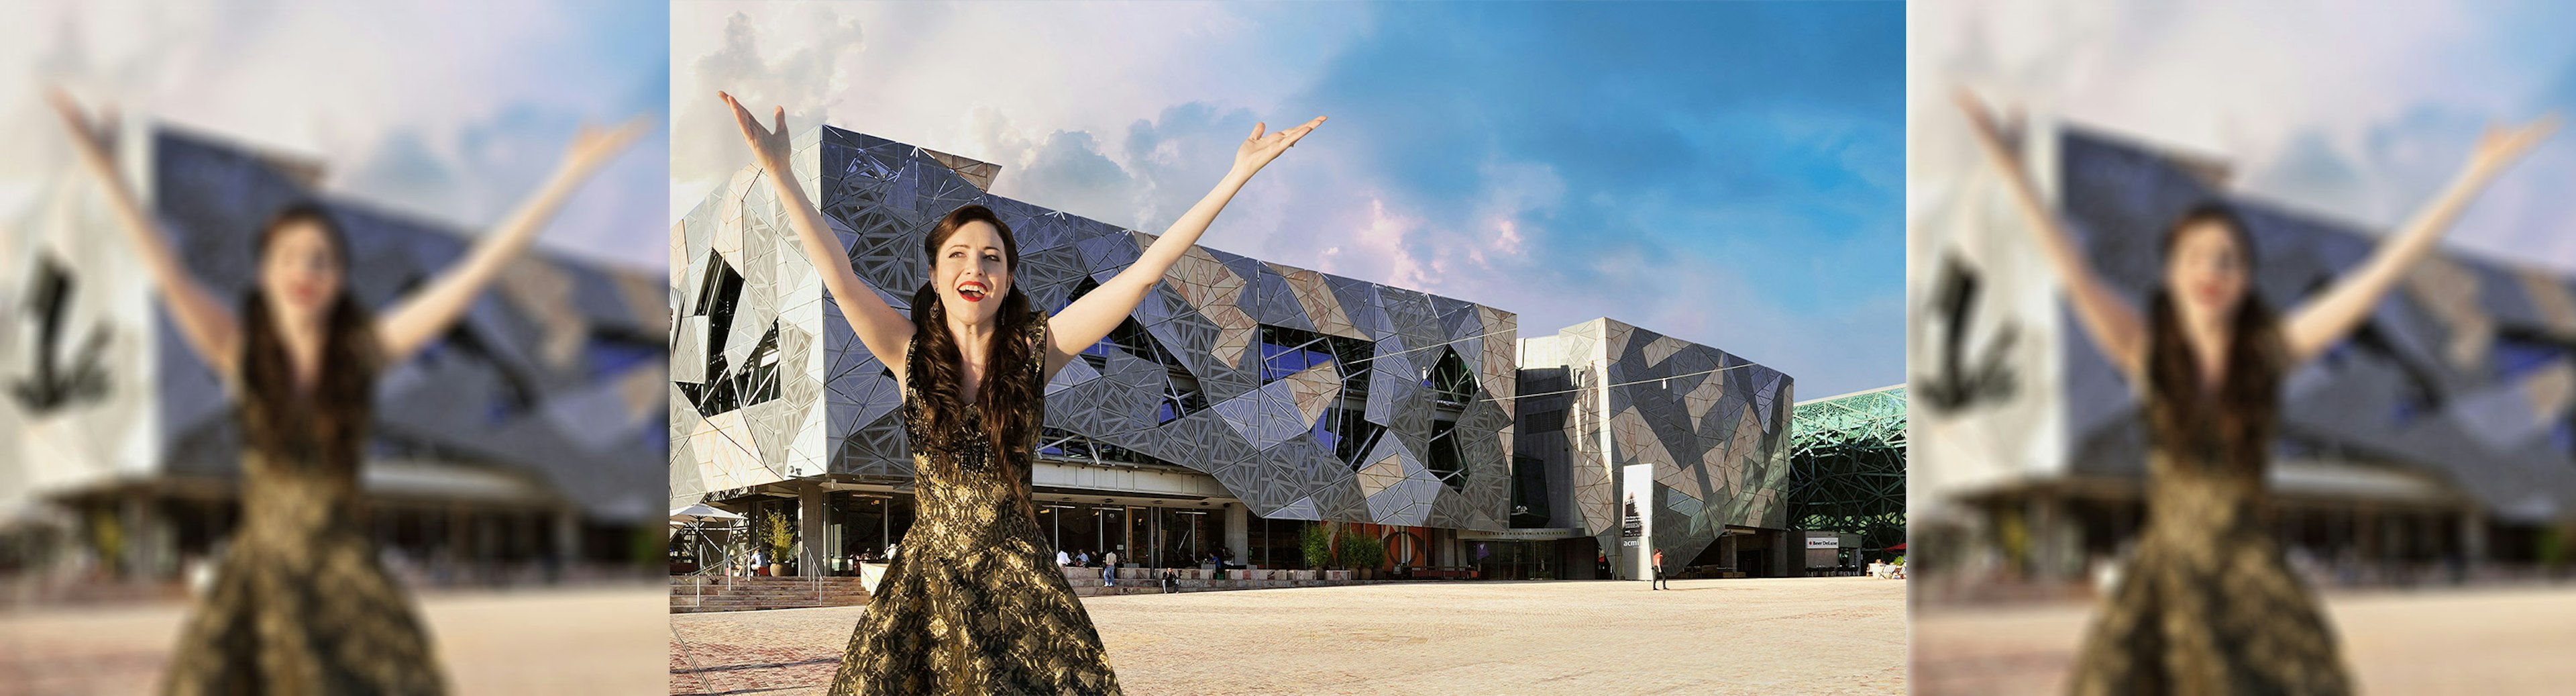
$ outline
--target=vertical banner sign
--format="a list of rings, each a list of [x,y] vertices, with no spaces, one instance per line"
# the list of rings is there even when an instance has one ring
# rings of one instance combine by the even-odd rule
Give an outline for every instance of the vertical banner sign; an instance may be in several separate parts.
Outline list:
[[[1652,575],[1654,499],[1653,495],[1654,469],[1653,464],[1636,464],[1623,467],[1620,483],[1622,505],[1621,550],[1630,579],[1651,579]]]

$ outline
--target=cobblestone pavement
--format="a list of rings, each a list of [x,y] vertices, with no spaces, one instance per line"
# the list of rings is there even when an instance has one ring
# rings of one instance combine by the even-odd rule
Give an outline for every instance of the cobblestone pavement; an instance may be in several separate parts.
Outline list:
[[[1417,694],[1444,693],[1901,694],[1906,692],[1903,583],[1862,578],[1676,580],[1674,591],[1649,591],[1645,583],[1605,581],[1431,583],[1102,597],[1084,600],[1127,692],[1135,694]],[[863,607],[674,615],[670,686],[674,694],[820,694]]]
[[[2576,679],[2576,661],[2568,653],[2576,643],[2576,587],[2330,594],[2326,602],[2362,694],[2566,694]],[[1921,694],[2036,695],[2061,693],[2092,605],[2058,603],[2000,608],[1928,608],[1915,614],[1911,675]]]
[[[453,692],[461,694],[651,694],[666,682],[659,667],[669,642],[666,587],[657,584],[483,593],[436,593],[424,596],[420,605]],[[154,692],[186,608],[182,603],[157,602],[148,604],[0,613],[0,695],[141,694]]]

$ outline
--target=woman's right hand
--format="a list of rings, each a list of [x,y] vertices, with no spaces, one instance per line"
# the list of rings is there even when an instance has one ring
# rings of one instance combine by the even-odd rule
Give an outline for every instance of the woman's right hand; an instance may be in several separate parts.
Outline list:
[[[1985,103],[1971,91],[1963,87],[1954,91],[1954,101],[1966,117],[1980,149],[1988,158],[1997,164],[2009,168],[2018,168],[2018,163],[2011,155],[2010,150],[2005,144],[2001,126]]]
[[[785,125],[783,106],[775,109],[771,126],[764,127],[758,118],[738,101],[727,93],[719,92],[720,98],[732,108],[739,127],[747,143],[752,149],[758,164],[773,171],[781,169],[787,162],[792,151]]]
[[[92,121],[77,102],[59,87],[48,87],[47,98],[70,136],[76,153],[86,165],[98,170],[112,170],[108,126],[112,119],[104,115],[97,121]]]

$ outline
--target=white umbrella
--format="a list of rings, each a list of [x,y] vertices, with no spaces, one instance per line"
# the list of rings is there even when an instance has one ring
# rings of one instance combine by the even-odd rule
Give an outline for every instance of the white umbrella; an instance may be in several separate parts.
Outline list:
[[[701,503],[670,510],[670,519],[675,521],[702,522],[713,520],[728,521],[745,519],[742,515],[725,511]]]

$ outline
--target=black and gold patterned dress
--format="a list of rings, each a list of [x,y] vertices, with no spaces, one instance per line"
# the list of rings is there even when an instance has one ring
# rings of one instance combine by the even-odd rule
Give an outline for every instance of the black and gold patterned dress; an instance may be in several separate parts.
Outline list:
[[[309,420],[267,412],[257,399],[240,398],[237,407],[246,436],[242,464],[242,516],[211,589],[186,622],[163,687],[167,694],[437,694],[445,690],[428,638],[409,600],[380,564],[360,506],[357,471],[363,436],[339,446],[326,446]]]
[[[830,694],[1114,694],[1120,692],[1097,633],[1062,571],[1053,563],[1053,550],[1012,489],[1028,487],[1032,461],[1019,461],[1020,481],[1001,476],[980,419],[971,408],[955,433],[928,433],[921,396],[907,379],[901,408],[915,466],[918,518],[903,538],[849,642],[830,690]],[[1046,314],[1036,311],[1021,339],[1034,343],[1030,366],[992,366],[988,379],[1024,379],[1038,382],[1030,393],[1042,393]],[[907,374],[919,375],[918,336],[906,347]],[[1033,422],[1043,422],[1043,401],[1029,404]]]
[[[2314,595],[2297,579],[2264,521],[2266,511],[2265,462],[2232,463],[2213,447],[2185,448],[2189,435],[2150,417],[2147,522],[2121,580],[2096,619],[2077,658],[2071,692],[2087,696],[2110,694],[2343,694],[2351,691],[2336,641]],[[2262,428],[2258,442],[2271,442],[2270,428]]]

